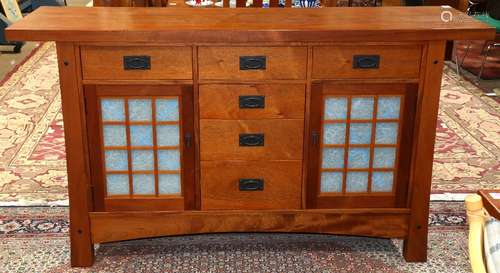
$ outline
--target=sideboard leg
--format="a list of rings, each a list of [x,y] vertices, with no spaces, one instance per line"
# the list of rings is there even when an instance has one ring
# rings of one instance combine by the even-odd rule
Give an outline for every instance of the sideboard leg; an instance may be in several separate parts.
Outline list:
[[[408,234],[404,242],[403,253],[407,262],[425,262],[427,258],[428,226],[429,206],[432,174],[434,147],[436,132],[436,125],[439,106],[439,98],[444,60],[445,45],[445,41],[432,41],[428,43],[426,54],[422,64],[422,72],[418,97],[418,109],[413,147],[413,154],[411,172],[410,176],[409,199],[410,214],[408,228]]]
[[[94,256],[90,230],[90,226],[89,213],[92,209],[91,187],[90,186],[87,141],[86,140],[85,108],[79,70],[79,51],[75,47],[73,43],[61,43],[57,42],[57,50],[62,101],[63,118],[66,147],[66,155],[68,175],[68,188],[70,208],[70,231],[71,253],[71,266],[92,266]]]

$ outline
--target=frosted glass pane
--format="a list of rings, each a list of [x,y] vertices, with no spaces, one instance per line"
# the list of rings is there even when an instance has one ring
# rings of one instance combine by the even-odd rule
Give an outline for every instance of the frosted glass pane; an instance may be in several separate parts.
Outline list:
[[[132,150],[131,152],[132,166],[132,170],[136,171],[137,170],[154,170],[154,152],[151,150]]]
[[[111,146],[125,146],[127,145],[126,138],[126,130],[125,126],[121,125],[104,125],[103,130],[104,146],[108,147]]]
[[[371,98],[352,98],[351,105],[351,114],[350,118],[353,119],[372,119],[373,115],[374,99],[373,97]]]
[[[107,150],[109,151],[105,151],[105,167],[107,171],[123,171],[128,170],[128,154],[126,150]]]
[[[178,99],[157,99],[156,102],[156,120],[159,121],[175,121],[179,120],[179,112]]]
[[[152,121],[152,106],[151,99],[129,99],[128,102],[129,120],[132,121]]]
[[[105,121],[125,121],[124,99],[101,99],[101,104],[102,120]]]
[[[179,126],[177,125],[160,125],[162,126],[157,126],[157,142],[158,146],[178,146],[179,144]]]
[[[325,148],[323,149],[322,160],[322,168],[343,168],[344,166],[344,148]]]
[[[180,170],[180,155],[179,150],[158,150],[158,169],[161,170]]]
[[[355,147],[357,148],[349,148],[348,155],[348,168],[369,168],[370,150],[369,148],[359,148]]]
[[[107,195],[118,195],[129,194],[129,179],[128,175],[118,174],[107,174],[106,177],[107,191]]]
[[[395,163],[395,159],[396,149],[394,148],[389,147],[385,148],[386,147],[382,148],[375,148],[374,150],[374,154],[373,167],[376,168],[393,168]]]
[[[153,144],[153,133],[152,126],[148,125],[132,125],[131,124],[130,129],[131,146],[152,146]]]
[[[397,142],[398,128],[398,123],[378,122],[377,122],[376,126],[375,143],[380,144],[396,144]]]
[[[324,129],[323,142],[325,144],[345,144],[346,124],[344,123],[330,123],[324,125]]]
[[[322,172],[321,177],[321,192],[341,192],[342,190],[342,185],[343,173],[341,172]]]
[[[368,172],[349,172],[347,173],[346,182],[346,192],[366,192],[368,187]]]
[[[371,140],[371,132],[372,124],[370,123],[351,123],[350,126],[349,138],[349,142],[352,144],[370,144]]]
[[[372,192],[390,192],[392,191],[393,183],[393,172],[373,172],[372,175]]]
[[[347,119],[347,98],[339,98],[335,97],[337,98],[328,98],[325,100],[324,115],[324,119],[327,120],[343,120]]]
[[[400,97],[379,97],[378,101],[377,112],[377,118],[380,119],[395,119],[399,118],[400,106]]]
[[[155,176],[152,174],[134,174],[133,177],[133,190],[134,194],[155,194]]]
[[[159,175],[159,194],[180,194],[181,192],[181,188],[180,175],[178,174],[163,174]]]

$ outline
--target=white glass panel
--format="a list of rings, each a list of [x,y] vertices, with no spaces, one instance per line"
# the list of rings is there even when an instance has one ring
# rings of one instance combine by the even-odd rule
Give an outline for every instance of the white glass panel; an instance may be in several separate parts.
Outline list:
[[[125,121],[124,99],[101,99],[101,104],[102,120],[105,121]]]
[[[392,192],[393,182],[393,172],[373,172],[372,175],[372,191],[375,192]]]
[[[128,106],[129,116],[129,120],[132,121],[152,121],[152,106],[151,99],[130,99],[128,100],[129,108]]]
[[[350,144],[369,144],[371,141],[371,130],[372,124],[370,123],[351,123],[350,128],[349,136],[349,140]]]
[[[157,126],[157,145],[160,146],[178,146],[179,144],[179,126],[177,125],[160,125],[162,126]]]
[[[153,133],[152,126],[148,125],[131,125],[130,128],[130,134],[131,146],[152,146],[153,144]]]
[[[323,149],[322,160],[322,168],[343,168],[344,166],[344,148],[325,148]]]
[[[323,142],[325,144],[345,144],[346,124],[344,123],[329,123],[324,125],[324,129]]]
[[[357,148],[349,148],[348,155],[348,168],[369,168],[370,150],[369,148],[361,148],[355,147]]]
[[[136,171],[137,170],[154,170],[154,152],[151,150],[132,150],[131,152],[132,166],[132,170]]]
[[[179,120],[179,109],[178,100],[177,98],[174,98],[170,99],[157,99],[156,102],[156,120],[159,121],[175,121]]]
[[[396,144],[397,142],[398,128],[398,123],[381,122],[377,122],[376,126],[375,143],[380,144]]]
[[[109,151],[105,151],[105,167],[107,171],[124,171],[128,170],[128,154],[126,150],[107,150]]]
[[[368,172],[349,172],[347,173],[346,182],[346,192],[366,192],[368,187]]]
[[[343,120],[347,119],[347,98],[343,97],[331,97],[326,99],[325,100],[324,115],[324,119],[327,120]]]
[[[351,114],[350,118],[353,119],[372,119],[373,115],[374,99],[373,97],[369,98],[352,98],[351,105]]]
[[[385,148],[375,148],[374,150],[374,154],[373,167],[376,168],[393,168],[395,163],[396,148],[386,147],[388,148],[383,147]]]
[[[342,190],[342,185],[343,173],[341,172],[322,172],[321,177],[321,192],[341,192]]]
[[[121,125],[105,125],[103,128],[103,136],[104,146],[108,147],[111,146],[125,146],[127,145],[126,138],[126,130],[125,126]]]
[[[399,118],[400,108],[400,97],[389,97],[381,96],[383,97],[379,97],[378,101],[377,112],[377,118],[380,119],[395,119]]]
[[[134,174],[133,177],[133,188],[134,194],[155,194],[155,178],[153,174]]]
[[[180,175],[176,174],[162,174],[160,175],[159,176],[159,194],[181,194]]]
[[[129,194],[129,177],[128,175],[120,174],[107,174],[106,177],[107,191],[107,195],[118,195]]]
[[[180,170],[180,155],[179,150],[158,150],[158,169],[161,170]]]

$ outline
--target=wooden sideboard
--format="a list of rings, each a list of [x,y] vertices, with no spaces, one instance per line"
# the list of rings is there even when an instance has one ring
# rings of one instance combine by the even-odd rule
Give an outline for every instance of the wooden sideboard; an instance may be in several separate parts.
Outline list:
[[[307,232],[369,236],[404,239],[404,255],[407,261],[426,261],[428,210],[435,132],[445,44],[446,40],[492,39],[494,30],[452,9],[453,21],[445,22],[440,19],[443,9],[437,7],[395,8],[258,9],[41,8],[7,29],[8,38],[18,40],[56,41],[65,129],[70,205],[71,262],[75,266],[90,266],[93,262],[93,244],[113,241],[170,235],[218,232]]]

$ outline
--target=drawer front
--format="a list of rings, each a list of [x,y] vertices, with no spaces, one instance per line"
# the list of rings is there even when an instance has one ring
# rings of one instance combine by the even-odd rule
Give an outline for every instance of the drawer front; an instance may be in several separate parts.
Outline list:
[[[199,97],[200,117],[203,119],[270,119],[293,118],[304,119],[305,95],[305,85],[296,84],[270,85],[242,85],[238,84],[228,85],[213,85],[200,85]]]
[[[291,120],[285,119],[282,120],[200,120],[200,148],[201,160],[281,160],[302,159],[303,141],[303,120]]]
[[[305,79],[307,66],[307,49],[304,47],[200,47],[198,56],[199,60],[199,71],[200,79],[222,79],[245,80],[276,79]]]
[[[313,78],[318,79],[357,78],[418,78],[419,74],[422,50],[421,45],[396,45],[392,46],[318,46],[313,48]]]
[[[266,161],[254,162],[234,161],[230,162],[226,161],[201,161],[201,191],[202,209],[206,210],[215,209],[299,209],[301,205],[301,182],[302,176],[301,161]]]
[[[174,79],[192,79],[192,50],[188,47],[107,47],[88,46],[81,47],[81,54],[84,79],[133,80],[151,80]]]

